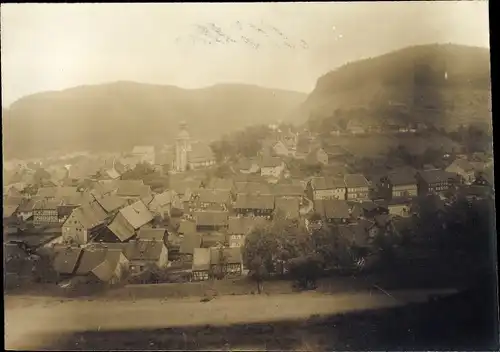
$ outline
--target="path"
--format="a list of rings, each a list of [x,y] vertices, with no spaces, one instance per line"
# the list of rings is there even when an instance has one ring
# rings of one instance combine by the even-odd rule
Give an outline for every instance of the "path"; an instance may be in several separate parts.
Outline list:
[[[117,329],[162,328],[174,326],[234,324],[301,318],[307,318],[313,315],[331,314],[357,310],[390,307],[427,300],[429,295],[443,292],[452,293],[448,290],[429,291],[400,291],[388,293],[374,291],[359,293],[328,295],[316,293],[304,293],[280,295],[224,296],[205,303],[200,302],[198,298],[177,299],[164,301],[147,299],[131,302],[45,299],[41,298],[31,299],[31,305],[23,304],[14,304],[13,300],[23,300],[19,297],[6,297],[5,327],[6,348],[27,349],[42,348],[45,343],[61,334],[86,330],[99,331]]]

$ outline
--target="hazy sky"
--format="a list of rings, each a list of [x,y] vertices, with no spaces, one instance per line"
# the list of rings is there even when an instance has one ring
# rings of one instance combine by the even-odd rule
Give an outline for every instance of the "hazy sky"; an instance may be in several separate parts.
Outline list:
[[[489,47],[488,3],[482,1],[440,2],[411,2],[327,3],[181,4],[1,4],[1,38],[2,98],[4,107],[25,95],[47,90],[58,90],[80,85],[125,80],[193,88],[224,82],[237,82],[309,92],[313,89],[318,77],[346,62],[377,55],[410,45],[440,42]],[[212,22],[237,43],[202,42],[200,29],[195,25],[206,25]],[[260,46],[257,48],[243,43],[243,36]],[[289,39],[279,39],[278,32]]]

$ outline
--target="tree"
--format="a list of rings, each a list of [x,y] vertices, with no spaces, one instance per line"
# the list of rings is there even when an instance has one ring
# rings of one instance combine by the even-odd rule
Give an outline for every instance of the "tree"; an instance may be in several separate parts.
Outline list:
[[[291,259],[288,264],[290,273],[297,281],[299,288],[304,289],[315,288],[317,279],[321,272],[323,259],[320,254],[314,253],[310,253]]]

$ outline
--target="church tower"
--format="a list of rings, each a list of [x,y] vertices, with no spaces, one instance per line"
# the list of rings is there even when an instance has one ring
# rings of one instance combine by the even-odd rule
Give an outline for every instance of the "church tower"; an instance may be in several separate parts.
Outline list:
[[[190,136],[187,130],[187,123],[183,121],[179,125],[180,130],[178,135],[176,139],[175,150],[175,170],[179,172],[183,172],[187,169],[188,161],[188,154],[191,150]]]

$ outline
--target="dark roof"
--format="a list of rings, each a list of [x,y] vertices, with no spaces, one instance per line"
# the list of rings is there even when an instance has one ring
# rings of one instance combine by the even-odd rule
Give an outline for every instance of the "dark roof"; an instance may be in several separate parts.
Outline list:
[[[77,263],[83,251],[81,248],[68,247],[64,249],[59,251],[58,251],[54,259],[53,266],[56,272],[63,274],[73,274],[76,268]]]
[[[61,201],[55,200],[42,199],[44,200],[40,200],[36,201],[36,202],[33,209],[36,210],[56,210],[61,203]]]
[[[132,180],[123,181],[121,180],[118,187],[117,195],[121,197],[145,197],[151,194],[151,190],[150,186],[144,185],[142,181]]]
[[[141,227],[137,233],[137,238],[140,240],[150,240],[163,241],[164,238],[166,233],[166,229],[164,228],[155,228]]]
[[[220,249],[216,248],[210,248],[210,265],[216,265],[220,264],[221,254],[223,259],[226,264],[242,264],[242,254],[240,248],[224,248]]]
[[[194,232],[191,232],[184,234],[181,244],[179,252],[182,253],[189,254],[193,254],[195,249],[197,248],[201,248],[202,239],[202,235],[199,233]]]
[[[317,200],[314,202],[316,210],[320,215],[328,219],[346,219],[350,217],[349,208],[347,202],[343,200],[329,199],[325,199],[321,200]]]
[[[18,209],[19,212],[32,212],[35,204],[35,201],[32,199],[28,199],[30,200],[23,201],[20,205]]]
[[[127,250],[129,251],[128,256],[129,260],[134,261],[159,261],[164,245],[163,241],[149,241],[135,240],[129,242],[130,246],[127,246]]]
[[[119,212],[116,217],[113,220],[108,226],[108,228],[116,237],[122,241],[124,241],[130,238],[135,235],[135,230]]]
[[[344,180],[347,188],[367,187],[370,185],[369,184],[366,178],[361,174],[348,174],[344,176]]]
[[[106,255],[107,249],[95,248],[97,249],[87,249],[83,250],[81,258],[78,266],[76,270],[75,274],[80,275],[85,275],[93,271],[97,267],[103,263],[106,259],[107,253]]]
[[[200,188],[201,184],[201,181],[191,180],[172,180],[171,178],[170,182],[170,186],[169,188],[173,190],[177,193],[183,195],[188,189],[192,191]]]
[[[216,232],[212,232],[210,233],[204,233],[202,236],[202,247],[204,248],[208,248],[215,247],[220,245],[224,245],[226,241],[226,236],[224,233]]]
[[[239,209],[256,209],[267,210],[274,209],[274,196],[270,195],[265,195],[243,194],[238,194],[234,207],[234,208]]]
[[[264,226],[270,222],[262,217],[230,217],[229,220],[228,234],[240,234],[245,235],[251,232],[255,228],[260,226]]]
[[[275,203],[275,211],[284,213],[285,217],[293,219],[295,219],[299,218],[299,199],[295,198],[276,198]]]
[[[417,172],[415,169],[411,168],[399,168],[401,169],[396,169],[389,172],[388,174],[388,178],[390,182],[393,186],[402,185],[416,184],[416,180],[415,176]]]
[[[227,225],[228,221],[229,213],[225,211],[197,211],[193,213],[196,220],[196,226],[223,226]]]
[[[434,183],[438,182],[449,181],[450,179],[454,179],[456,178],[456,174],[439,169],[435,170],[427,170],[419,172],[420,175],[425,182],[430,183]]]

